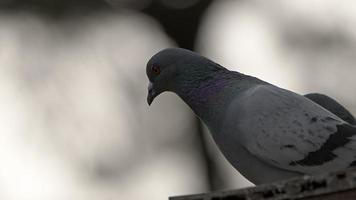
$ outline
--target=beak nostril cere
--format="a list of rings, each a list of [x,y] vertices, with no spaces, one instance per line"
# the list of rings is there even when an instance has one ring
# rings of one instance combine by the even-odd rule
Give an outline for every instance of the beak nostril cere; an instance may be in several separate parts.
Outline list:
[[[149,92],[151,92],[153,88],[153,86],[152,82],[149,82],[148,89]]]

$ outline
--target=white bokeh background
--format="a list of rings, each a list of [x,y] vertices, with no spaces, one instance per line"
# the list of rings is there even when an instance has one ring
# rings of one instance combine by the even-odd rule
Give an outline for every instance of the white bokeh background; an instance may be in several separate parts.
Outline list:
[[[55,21],[30,12],[0,13],[0,198],[9,200],[46,199],[165,199],[169,196],[207,191],[206,181],[202,171],[202,165],[194,150],[194,142],[190,136],[194,130],[195,117],[187,106],[172,93],[160,95],[150,108],[146,103],[147,81],[145,73],[145,65],[150,56],[163,48],[175,46],[174,42],[152,18],[135,11],[127,11],[118,14],[109,12],[67,20]],[[218,1],[212,4],[203,18],[197,39],[196,51],[231,69],[252,75],[298,93],[319,92],[327,94],[338,100],[356,115],[356,28],[356,4],[352,1],[318,0],[284,1],[280,0],[262,1]],[[229,184],[224,189],[245,187],[251,184],[240,176],[226,161],[208,136],[209,152],[214,155],[223,179]]]

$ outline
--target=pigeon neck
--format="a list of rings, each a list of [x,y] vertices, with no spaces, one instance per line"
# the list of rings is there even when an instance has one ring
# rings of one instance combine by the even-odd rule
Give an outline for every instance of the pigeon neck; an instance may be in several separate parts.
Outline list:
[[[186,102],[199,118],[200,118],[209,126],[213,125],[217,127],[219,123],[219,119],[222,119],[221,115],[226,109],[229,102],[232,98],[239,90],[236,83],[243,78],[244,75],[226,70],[222,70],[213,74],[203,76],[202,74],[199,78],[195,78],[194,81],[185,81],[185,84],[181,84],[178,88],[180,89],[176,93]]]

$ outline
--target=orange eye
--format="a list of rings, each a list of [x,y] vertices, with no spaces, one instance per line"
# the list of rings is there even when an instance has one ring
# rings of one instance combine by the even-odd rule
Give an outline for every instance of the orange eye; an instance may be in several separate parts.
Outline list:
[[[153,66],[152,69],[153,73],[157,75],[160,74],[160,68],[157,66]]]

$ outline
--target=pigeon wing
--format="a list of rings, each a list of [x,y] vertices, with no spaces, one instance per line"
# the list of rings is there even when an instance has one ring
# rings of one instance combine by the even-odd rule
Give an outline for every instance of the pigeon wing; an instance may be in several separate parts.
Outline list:
[[[289,91],[270,85],[259,85],[244,92],[238,100],[239,116],[238,128],[240,136],[238,138],[240,143],[253,155],[270,164],[280,168],[303,173],[308,174],[344,169],[352,164],[356,159],[356,127],[347,123],[329,111],[305,97]]]

